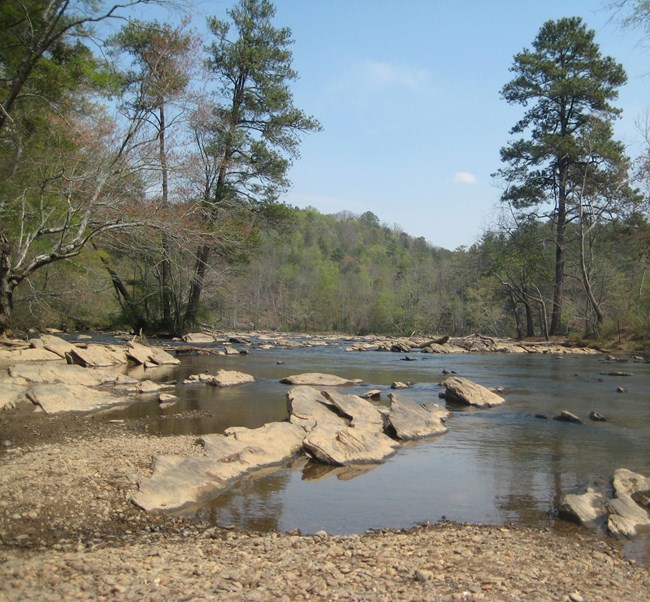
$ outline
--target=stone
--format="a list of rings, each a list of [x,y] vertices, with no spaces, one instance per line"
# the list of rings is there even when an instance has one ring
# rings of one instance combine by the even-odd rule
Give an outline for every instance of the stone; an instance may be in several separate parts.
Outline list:
[[[74,385],[96,386],[101,384],[114,383],[120,375],[113,370],[100,368],[92,369],[86,369],[78,365],[69,365],[49,362],[45,364],[18,364],[9,368],[9,374],[14,379],[21,379],[26,382],[37,383],[62,383]]]
[[[301,427],[287,422],[267,424],[257,429],[248,429],[241,427],[227,429],[224,435],[207,435],[201,438],[207,455],[198,457],[170,456],[159,456],[155,459],[152,477],[139,481],[139,491],[133,495],[133,502],[147,511],[178,510],[206,500],[230,486],[234,480],[266,467],[280,464],[298,453],[301,449],[304,431]]]
[[[116,396],[109,392],[95,389],[87,386],[75,384],[36,384],[27,393],[27,397],[34,403],[38,405],[48,414],[72,411],[92,411],[127,402],[127,398]]]
[[[623,494],[618,494],[615,498],[606,503],[607,509],[610,514],[608,520],[608,530],[610,534],[616,537],[632,537],[636,535],[638,526],[650,525],[650,519],[647,511],[640,507],[630,496]]]
[[[383,414],[384,424],[386,431],[394,434],[397,439],[408,440],[441,434],[448,430],[443,421],[450,415],[449,411],[436,404],[427,404],[421,405],[409,400],[399,399],[396,394],[390,393],[389,398],[391,402],[390,409]]]
[[[325,398],[320,391],[313,387],[307,386],[299,386],[290,389],[287,395],[287,406],[290,422],[299,425],[308,432],[312,430],[318,425],[322,426],[329,425],[335,430],[348,426],[349,421],[333,412],[328,401]]]
[[[56,354],[61,358],[65,359],[67,353],[71,351],[74,347],[73,344],[61,338],[51,334],[44,334],[40,336],[44,347],[48,350]]]
[[[383,392],[379,389],[373,389],[368,391],[361,395],[361,398],[366,399],[377,401],[381,398],[381,393]]]
[[[505,399],[487,388],[462,377],[456,376],[450,376],[441,383],[446,389],[444,395],[445,399],[449,402],[460,403],[477,407],[491,407],[503,403]]]
[[[24,399],[27,391],[27,387],[22,385],[0,382],[0,409],[9,409],[15,407],[17,403]]]
[[[553,420],[563,422],[576,423],[581,424],[582,420],[577,416],[569,411],[563,410],[557,415],[553,417]]]
[[[623,468],[619,468],[614,472],[613,479],[613,489],[617,497],[628,496],[632,498],[636,503],[646,507],[650,507],[650,478]]]
[[[607,420],[605,416],[595,411],[591,411],[589,415],[589,419],[593,421],[600,422],[606,422],[606,419]]]
[[[397,442],[386,435],[382,432],[374,430],[370,427],[344,427],[338,430],[318,425],[307,436],[303,442],[303,446],[314,458],[323,463],[343,466],[353,464],[372,464],[381,463],[394,454],[399,446]]]
[[[344,416],[350,419],[350,426],[355,427],[369,427],[381,432],[383,428],[383,418],[376,406],[356,395],[346,395],[336,391],[322,391],[322,396]]]
[[[123,347],[93,344],[90,344],[85,347],[75,346],[66,354],[67,363],[77,364],[83,367],[106,367],[123,364],[127,364],[127,356]]]
[[[602,493],[590,491],[580,495],[576,494],[568,494],[563,496],[558,507],[558,512],[561,517],[585,526],[592,527],[603,524],[607,516],[607,499]]]
[[[44,348],[18,348],[20,349],[4,350],[0,350],[0,359],[8,360],[14,362],[36,362],[61,360],[60,356]]]
[[[191,375],[182,382],[185,384],[202,383],[222,387],[232,386],[252,382],[255,380],[253,376],[248,374],[236,371],[231,371],[220,369],[213,375],[204,373],[200,374]]]
[[[399,381],[395,381],[391,384],[391,388],[396,390],[401,389],[405,389],[409,388],[409,384]]]
[[[215,337],[209,334],[198,332],[200,333],[189,333],[183,336],[182,340],[189,343],[215,343]]]
[[[280,382],[284,384],[295,385],[322,386],[345,386],[356,385],[362,383],[362,379],[346,379],[334,375],[319,373],[303,373],[305,374],[294,375],[282,378]]]

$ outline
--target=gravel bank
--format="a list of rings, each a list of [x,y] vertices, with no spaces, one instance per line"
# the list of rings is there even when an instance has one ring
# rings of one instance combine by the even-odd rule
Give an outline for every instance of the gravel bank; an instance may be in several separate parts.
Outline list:
[[[15,409],[0,412],[0,438],[12,444],[0,452],[0,600],[299,600],[643,600],[650,591],[650,571],[622,557],[617,549],[584,533],[565,536],[545,530],[443,523],[402,532],[380,532],[354,536],[304,536],[244,533],[142,512],[128,499],[136,490],[136,476],[149,475],[152,457],[160,453],[203,454],[193,436],[151,437],[137,421],[126,423],[81,416],[44,416],[24,403]]]

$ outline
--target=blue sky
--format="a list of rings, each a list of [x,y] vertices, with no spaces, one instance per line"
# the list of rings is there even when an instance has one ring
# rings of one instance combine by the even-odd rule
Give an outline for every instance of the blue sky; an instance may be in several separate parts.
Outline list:
[[[628,144],[631,157],[640,152],[640,136],[635,125],[650,105],[650,49],[640,44],[641,31],[622,30],[603,0],[276,0],[276,24],[292,29],[294,65],[301,78],[293,87],[296,106],[320,120],[324,130],[304,138],[300,155],[289,175],[294,186],[282,200],[301,207],[312,206],[324,213],[373,211],[384,223],[448,249],[471,245],[495,222],[500,190],[489,175],[500,167],[499,150],[509,140],[509,131],[522,111],[500,99],[499,91],[511,77],[509,70],[515,54],[530,46],[545,20],[580,15],[595,33],[603,54],[612,56],[625,66],[629,79],[616,104],[625,111],[616,126],[617,138]],[[227,0],[212,0],[195,4],[194,15],[200,21],[202,13],[223,16],[232,3]]]

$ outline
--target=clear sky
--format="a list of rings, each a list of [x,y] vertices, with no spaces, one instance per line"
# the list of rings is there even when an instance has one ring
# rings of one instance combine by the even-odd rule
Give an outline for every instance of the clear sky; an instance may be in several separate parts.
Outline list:
[[[325,213],[373,211],[383,223],[398,226],[412,236],[422,236],[432,244],[450,249],[474,243],[494,222],[500,191],[490,175],[500,167],[499,151],[522,110],[500,99],[500,88],[512,78],[509,70],[515,54],[530,46],[545,20],[580,15],[595,33],[603,54],[612,56],[626,67],[629,80],[616,103],[624,112],[616,127],[617,138],[628,144],[631,157],[640,153],[640,136],[635,125],[650,105],[650,49],[640,44],[641,31],[622,30],[606,0],[275,0],[277,25],[292,29],[294,65],[301,78],[293,87],[296,106],[320,120],[324,131],[306,136],[290,175],[293,187],[283,200],[299,207],[312,206]],[[201,13],[223,16],[232,3],[228,0],[209,0],[196,5],[197,19]]]

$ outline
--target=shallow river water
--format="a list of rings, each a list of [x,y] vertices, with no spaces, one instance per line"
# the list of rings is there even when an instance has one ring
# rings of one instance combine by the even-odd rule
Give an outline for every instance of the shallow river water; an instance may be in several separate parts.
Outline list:
[[[343,388],[342,392],[359,394],[371,388],[383,388],[385,403],[392,381],[412,381],[414,386],[397,394],[416,401],[437,401],[444,368],[490,388],[503,386],[506,404],[481,410],[452,406],[446,434],[406,445],[383,465],[361,469],[331,468],[298,459],[259,478],[242,481],[198,510],[199,515],[221,525],[233,524],[247,529],[313,532],[322,529],[330,533],[358,533],[374,528],[400,528],[443,518],[463,522],[554,526],[554,509],[560,496],[571,491],[581,493],[592,481],[607,482],[619,466],[650,476],[650,364],[637,362],[617,363],[605,361],[603,356],[556,356],[537,354],[472,354],[444,355],[410,354],[417,361],[403,361],[403,354],[380,352],[345,352],[338,346],[307,349],[253,350],[246,356],[184,356],[180,367],[156,369],[156,380],[180,381],[190,374],[226,369],[243,371],[255,376],[256,382],[228,389],[197,385],[178,385],[176,393],[182,399],[172,408],[159,409],[155,401],[139,403],[124,411],[124,418],[148,417],[150,433],[168,434],[221,432],[232,425],[254,428],[271,421],[286,420],[286,385],[278,383],[281,377],[307,372],[324,372],[365,381],[362,386]],[[650,558],[650,537],[642,537],[628,545],[629,553],[647,563]],[[553,416],[566,409],[585,420],[582,425],[535,418],[536,413]],[[604,415],[607,422],[592,422],[587,417],[592,410]],[[608,376],[603,372],[628,371],[631,376]]]

